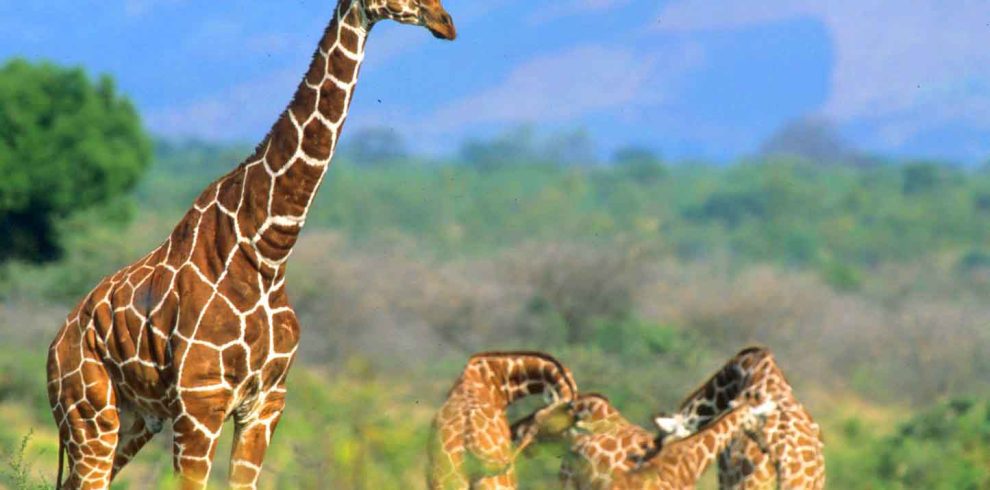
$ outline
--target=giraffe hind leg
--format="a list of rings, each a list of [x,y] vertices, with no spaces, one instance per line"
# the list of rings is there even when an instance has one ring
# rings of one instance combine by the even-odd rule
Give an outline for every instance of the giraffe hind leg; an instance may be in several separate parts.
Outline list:
[[[54,400],[53,411],[59,426],[60,437],[64,445],[68,459],[68,477],[61,488],[65,489],[108,489],[111,478],[115,451],[117,445],[120,420],[113,388],[108,374],[102,365],[94,361],[84,361],[79,369],[60,379],[58,394]]]

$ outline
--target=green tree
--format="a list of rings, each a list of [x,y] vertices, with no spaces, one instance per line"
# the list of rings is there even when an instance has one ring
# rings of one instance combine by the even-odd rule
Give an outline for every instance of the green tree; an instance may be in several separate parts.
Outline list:
[[[661,158],[653,151],[647,148],[635,146],[627,146],[616,151],[612,157],[613,163],[638,183],[652,185],[662,179],[666,174],[666,170],[663,165]]]
[[[360,128],[350,139],[344,153],[352,159],[355,164],[365,166],[385,166],[397,164],[409,157],[406,144],[401,134],[391,128],[383,127]]]
[[[118,94],[111,79],[107,75],[94,82],[80,68],[62,68],[49,63],[32,63],[22,60],[12,60],[0,68],[0,176],[0,262],[15,258],[36,261],[56,259],[61,251],[57,229],[59,221],[77,212],[109,203],[132,188],[149,163],[151,155],[151,143],[130,100]]]
[[[939,405],[915,416],[900,426],[898,432],[881,443],[876,451],[877,465],[876,475],[894,488],[958,489],[981,489],[990,488],[990,467],[986,464],[990,457],[990,406],[987,402],[968,399],[957,399]]]

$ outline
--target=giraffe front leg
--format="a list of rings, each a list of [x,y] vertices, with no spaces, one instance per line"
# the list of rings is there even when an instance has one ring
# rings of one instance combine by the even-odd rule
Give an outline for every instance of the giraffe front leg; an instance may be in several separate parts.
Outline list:
[[[265,454],[285,406],[284,389],[278,389],[269,394],[263,402],[259,404],[257,408],[245,414],[235,416],[235,432],[230,465],[230,488],[256,488]]]
[[[201,392],[187,392],[186,396],[181,397],[182,412],[173,420],[172,426],[174,434],[173,447],[173,462],[174,468],[180,479],[182,490],[205,489],[225,416],[225,408],[230,400],[229,393],[219,392],[211,396]]]

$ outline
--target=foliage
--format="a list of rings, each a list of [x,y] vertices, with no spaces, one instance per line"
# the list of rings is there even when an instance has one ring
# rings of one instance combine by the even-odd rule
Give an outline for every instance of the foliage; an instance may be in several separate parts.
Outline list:
[[[400,134],[394,129],[385,127],[377,128],[360,128],[347,140],[348,144],[343,147],[340,153],[358,165],[369,166],[386,166],[396,164],[408,160],[409,156],[405,142]]]
[[[863,156],[844,139],[833,122],[826,119],[814,117],[807,117],[788,122],[779,129],[764,142],[760,150],[761,154],[772,156],[790,156],[799,157],[816,164],[823,165],[865,165],[870,163],[868,159]]]
[[[983,225],[990,216],[990,173],[922,163],[876,165],[867,167],[813,166],[793,158],[775,157],[725,167],[664,165],[649,151],[631,147],[617,153],[612,166],[588,168],[554,164],[546,145],[533,131],[523,128],[492,140],[466,143],[459,161],[426,165],[410,157],[403,166],[355,166],[346,151],[334,165],[308,219],[310,227],[336,229],[349,239],[360,242],[405,241],[440,255],[488,253],[524,243],[562,240],[595,244],[606,238],[632,239],[651,250],[666,250],[687,261],[729,254],[740,263],[768,262],[817,271],[826,282],[841,290],[855,290],[865,273],[886,263],[906,263],[943,252],[952,254],[981,250],[990,238],[990,228]],[[146,210],[166,223],[177,220],[202,187],[244,158],[249,149],[189,142],[159,144],[157,164],[137,193]]]
[[[526,133],[483,142],[451,163],[398,158],[388,165],[357,165],[346,152],[335,162],[289,269],[288,285],[305,331],[299,362],[290,378],[289,405],[269,454],[262,485],[267,488],[415,488],[422,485],[429,420],[469,353],[492,349],[538,348],[554,353],[574,371],[583,391],[603,391],[632,420],[645,425],[651,412],[669,408],[742,346],[755,342],[771,345],[801,397],[824,426],[832,488],[985,488],[988,406],[978,402],[931,404],[947,396],[987,394],[990,309],[984,300],[990,289],[990,172],[914,163],[867,166],[815,165],[791,157],[769,157],[725,167],[669,163],[640,148],[620,152],[609,166],[555,163],[546,139]],[[45,266],[9,264],[0,275],[0,395],[0,443],[11,447],[31,427],[51,429],[36,435],[52,468],[55,438],[44,389],[44,346],[66,312],[99,278],[157,245],[202,187],[237,164],[251,149],[190,141],[157,144],[156,163],[136,191],[142,219],[123,228],[105,223],[97,208],[63,220],[66,254]],[[142,489],[169,473],[169,441],[162,435],[122,474],[123,484]],[[528,488],[551,488],[560,448],[540,448],[519,466]],[[224,479],[228,428],[213,478]],[[935,453],[947,464],[932,465],[927,455]]]
[[[8,486],[14,490],[43,490],[50,487],[46,483],[39,481],[37,477],[33,476],[31,464],[25,460],[28,444],[34,431],[30,432],[21,439],[20,444],[5,456],[6,467],[0,470],[0,481],[4,481]]]
[[[885,435],[871,428],[860,419],[853,417],[844,422],[839,433],[840,438],[835,447],[828,454],[833,464],[842,467],[830,476],[831,484],[841,488],[857,487],[895,490],[916,488],[933,489],[981,489],[990,487],[990,402],[963,398],[940,403],[911,417],[897,425],[893,432]]]
[[[0,262],[14,258],[41,261],[57,258],[62,249],[57,227],[59,221],[79,211],[107,204],[133,187],[150,161],[150,143],[141,126],[139,117],[128,99],[118,94],[112,80],[105,75],[93,83],[79,68],[66,69],[47,63],[34,64],[15,59],[0,68],[0,175],[0,226],[4,231],[0,236]]]
[[[893,488],[973,489],[990,488],[990,403],[985,400],[957,399],[937,406],[915,416],[900,426],[895,434],[886,438],[878,445],[878,473],[879,478],[890,481]]]
[[[649,185],[655,184],[668,174],[659,156],[649,149],[635,146],[629,146],[617,150],[613,156],[613,162],[622,172],[626,174],[635,181],[642,184]]]

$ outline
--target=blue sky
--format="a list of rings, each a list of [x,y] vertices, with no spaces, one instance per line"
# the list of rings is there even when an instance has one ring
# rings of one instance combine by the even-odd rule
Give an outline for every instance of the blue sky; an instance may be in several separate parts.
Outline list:
[[[975,162],[990,156],[990,1],[974,0],[444,0],[462,36],[454,43],[437,42],[425,30],[392,24],[378,26],[373,33],[348,127],[389,126],[400,132],[419,150],[437,153],[453,152],[464,137],[490,135],[523,123],[549,130],[587,128],[603,152],[628,144],[646,145],[674,158],[730,159],[753,152],[775,128],[794,118],[812,115],[834,119],[850,140],[868,151],[893,155],[933,157]],[[47,0],[43,2],[0,0],[0,59],[16,56],[82,65],[92,72],[110,73],[138,105],[149,127],[159,135],[253,142],[261,138],[291,95],[335,2],[328,0],[194,2],[187,0]]]

